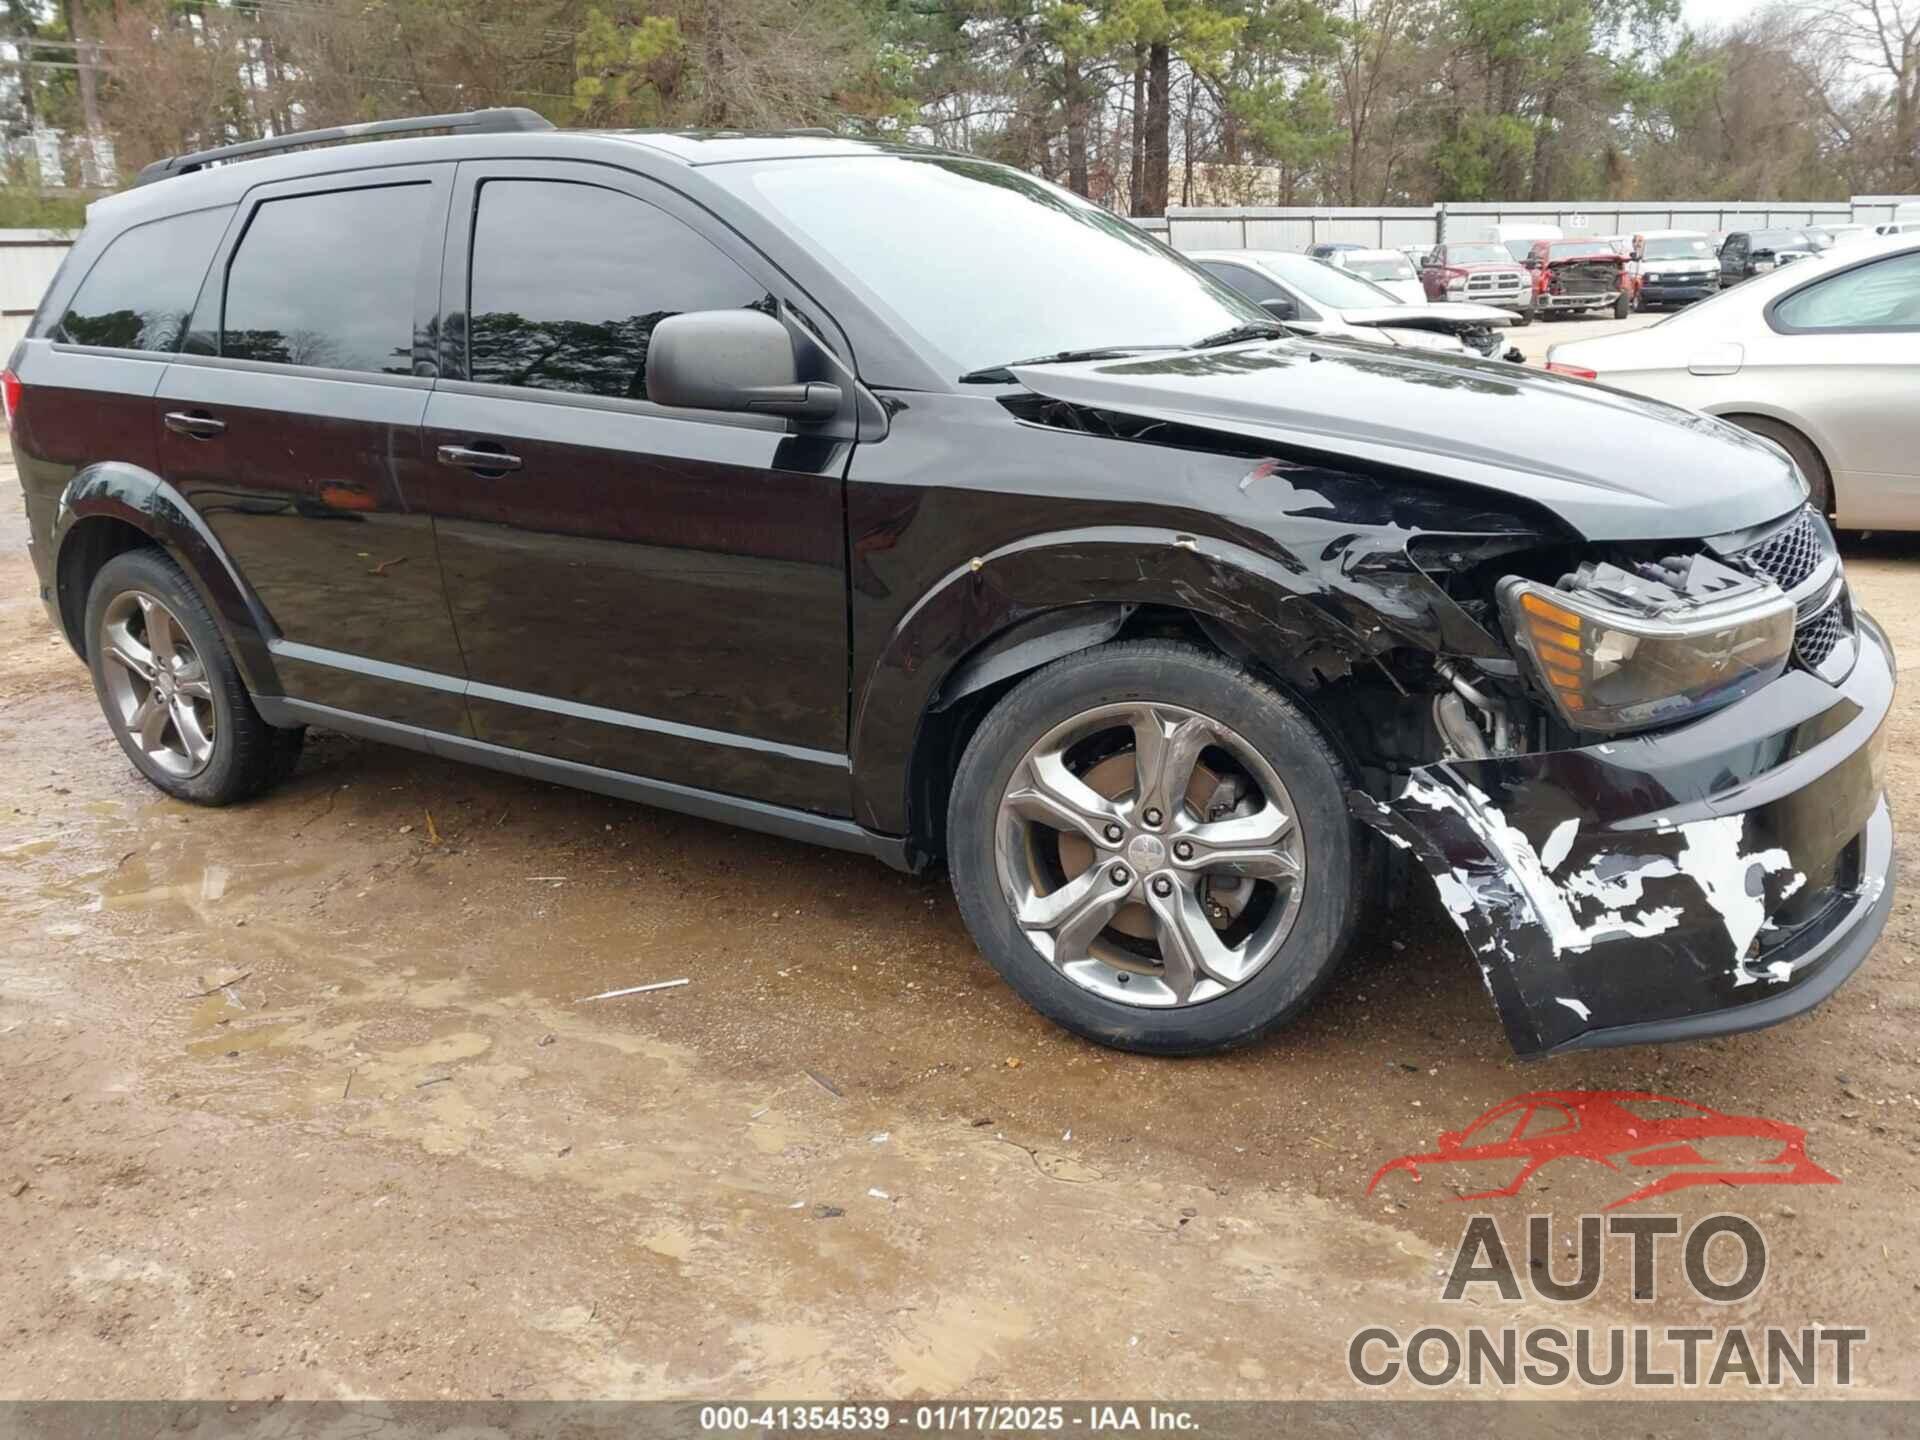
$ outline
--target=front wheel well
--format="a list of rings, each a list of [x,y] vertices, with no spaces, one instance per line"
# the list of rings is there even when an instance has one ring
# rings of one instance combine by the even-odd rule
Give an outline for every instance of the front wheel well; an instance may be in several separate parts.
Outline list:
[[[1072,649],[1049,654],[945,703],[939,700],[923,715],[912,753],[908,777],[908,819],[911,847],[920,855],[937,858],[944,855],[951,787],[962,757],[976,730],[1007,692],[1039,668],[1098,645],[1141,639],[1173,640],[1243,664],[1293,697],[1351,768],[1353,760],[1338,729],[1315,702],[1312,688],[1289,683],[1258,661],[1231,631],[1199,613],[1168,607],[1142,606],[1130,609],[1117,627]],[[974,653],[981,654],[997,643],[991,639]]]
[[[126,521],[109,516],[93,516],[79,520],[65,538],[59,553],[56,574],[56,596],[62,624],[71,645],[84,660],[86,656],[85,616],[88,593],[101,568],[119,554],[143,548],[161,548],[153,538]]]

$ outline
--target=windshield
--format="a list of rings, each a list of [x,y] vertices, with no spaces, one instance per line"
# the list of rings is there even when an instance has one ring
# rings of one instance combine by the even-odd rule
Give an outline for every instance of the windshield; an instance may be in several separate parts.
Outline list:
[[[1398,298],[1358,275],[1303,255],[1269,252],[1259,257],[1266,269],[1298,290],[1310,300],[1334,309],[1358,309],[1400,305]]]
[[[1509,263],[1515,258],[1502,246],[1490,243],[1483,244],[1451,245],[1447,247],[1446,256],[1449,264],[1466,264]]]
[[[1348,258],[1344,268],[1365,278],[1376,281],[1391,280],[1411,280],[1417,278],[1414,268],[1410,261],[1402,257],[1385,257],[1360,259]]]
[[[1665,237],[1646,240],[1643,244],[1643,258],[1648,260],[1703,259],[1708,257],[1710,248],[1706,236],[1694,237]]]
[[[1123,220],[1059,187],[1000,165],[956,157],[804,158],[757,167],[714,166],[707,173],[811,240],[814,252],[885,315],[945,357],[954,375],[1062,351],[1104,347],[1181,346],[1236,326],[1273,318]]]
[[[1752,233],[1750,237],[1750,248],[1756,250],[1801,249],[1808,248],[1808,241],[1798,232],[1783,230],[1766,230]]]
[[[1591,257],[1613,257],[1620,253],[1606,241],[1594,240],[1571,242],[1554,242],[1549,249],[1549,260]]]

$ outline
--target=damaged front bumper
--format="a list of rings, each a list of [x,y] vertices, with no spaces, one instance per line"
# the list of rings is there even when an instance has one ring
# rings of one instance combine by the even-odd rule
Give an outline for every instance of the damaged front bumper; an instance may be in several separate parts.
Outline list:
[[[1883,787],[1885,720],[1895,690],[1895,665],[1883,632],[1861,614],[1852,670],[1835,684],[1798,668],[1741,701],[1680,729],[1572,750],[1422,765],[1391,800],[1356,797],[1355,812],[1417,858],[1471,946],[1516,1052],[1522,1055],[1706,1037],[1776,1024],[1819,1004],[1857,968],[1883,929],[1891,905],[1892,827]]]

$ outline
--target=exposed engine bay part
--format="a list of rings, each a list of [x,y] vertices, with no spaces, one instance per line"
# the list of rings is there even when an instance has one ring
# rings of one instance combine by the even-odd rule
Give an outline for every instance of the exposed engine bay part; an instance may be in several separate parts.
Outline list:
[[[1647,617],[1668,617],[1709,602],[1725,602],[1756,598],[1779,590],[1770,579],[1724,563],[1703,553],[1635,562],[1630,570],[1611,563],[1587,561],[1561,579],[1559,588],[1575,594],[1589,594],[1610,605]]]
[[[1442,759],[1479,760],[1516,753],[1520,747],[1515,738],[1525,733],[1524,726],[1515,724],[1508,705],[1471,682],[1454,661],[1437,661],[1435,670],[1452,685],[1452,693],[1436,696],[1433,705],[1434,721],[1444,746]]]

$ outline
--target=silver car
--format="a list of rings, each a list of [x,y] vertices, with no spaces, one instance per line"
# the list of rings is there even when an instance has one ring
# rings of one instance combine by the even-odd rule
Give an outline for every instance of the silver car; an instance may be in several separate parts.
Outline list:
[[[1509,312],[1482,305],[1447,303],[1407,303],[1366,278],[1309,256],[1290,252],[1241,250],[1187,252],[1187,257],[1217,279],[1263,307],[1298,333],[1449,353],[1495,357],[1505,349],[1502,333],[1516,318]],[[1508,349],[1507,358],[1518,358],[1519,351]]]
[[[1920,234],[1857,241],[1764,274],[1644,329],[1558,344],[1547,353],[1548,369],[1718,416],[1777,442],[1796,460],[1815,499],[1843,528],[1920,530]]]

